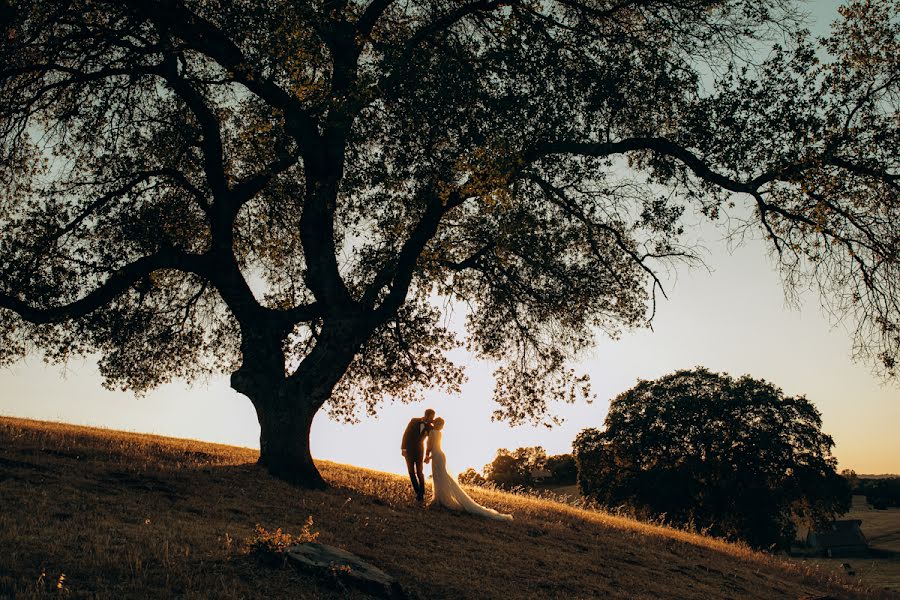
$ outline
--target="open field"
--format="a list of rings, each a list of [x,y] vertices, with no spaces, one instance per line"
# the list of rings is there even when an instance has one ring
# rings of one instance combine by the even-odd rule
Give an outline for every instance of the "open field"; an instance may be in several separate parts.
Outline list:
[[[212,444],[0,417],[0,597],[141,598],[352,598],[365,597],[288,568],[264,566],[247,554],[246,542],[256,525],[297,534],[310,515],[322,542],[348,549],[391,573],[423,599],[734,598],[893,598],[888,593],[874,593],[834,570],[789,562],[718,540],[539,499],[473,488],[472,494],[480,502],[515,515],[513,523],[490,522],[446,511],[416,507],[404,477],[322,461],[319,466],[332,487],[324,491],[301,491],[271,477],[254,465],[256,451]]]
[[[841,565],[848,564],[861,584],[876,589],[887,589],[900,593],[900,508],[892,508],[885,510],[876,510],[868,507],[863,496],[854,496],[853,508],[842,519],[862,519],[861,528],[869,543],[872,552],[871,556],[864,558],[807,559],[807,562],[827,568],[842,568]]]

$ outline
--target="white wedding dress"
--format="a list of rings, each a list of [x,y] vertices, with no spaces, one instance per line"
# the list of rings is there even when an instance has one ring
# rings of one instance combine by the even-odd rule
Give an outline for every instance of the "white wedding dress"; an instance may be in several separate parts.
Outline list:
[[[441,447],[442,431],[433,430],[428,433],[428,446],[431,453],[434,497],[433,504],[437,504],[452,510],[462,511],[486,518],[505,521],[513,519],[512,515],[504,514],[492,509],[482,506],[473,500],[460,486],[456,480],[448,471],[446,465],[446,456]]]

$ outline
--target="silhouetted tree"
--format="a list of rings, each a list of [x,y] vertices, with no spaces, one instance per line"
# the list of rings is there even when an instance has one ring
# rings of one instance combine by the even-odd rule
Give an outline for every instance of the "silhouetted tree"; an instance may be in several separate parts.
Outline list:
[[[857,489],[857,493],[865,495],[867,502],[877,509],[885,509],[889,507],[900,507],[900,477],[881,477],[877,478],[867,478],[858,480]]]
[[[486,484],[487,480],[477,471],[473,468],[470,467],[465,471],[459,474],[458,481],[463,484],[482,486]]]
[[[561,454],[548,457],[544,467],[552,473],[551,482],[557,485],[574,485],[577,481],[577,467],[573,454]]]
[[[835,472],[836,460],[831,456],[832,438],[822,432],[820,414],[804,396],[788,397],[772,384],[746,376],[736,379],[700,368],[691,371],[679,371],[654,381],[642,381],[612,401],[603,432],[591,428],[581,432],[574,443],[581,493],[613,507],[624,505],[646,515],[662,516],[670,522],[710,530],[713,534],[744,540],[756,547],[787,546],[795,536],[795,520],[820,525],[850,508],[850,491],[846,480]]]
[[[852,493],[856,493],[860,486],[860,480],[855,470],[849,469],[843,469],[840,473],[842,477],[846,479],[849,487]]]
[[[457,477],[462,484],[484,485],[488,483],[507,488],[532,486],[537,483],[560,485],[571,485],[576,483],[577,475],[574,457],[570,454],[555,455],[548,457],[542,446],[519,448],[512,452],[506,449],[499,449],[493,461],[484,467],[484,476],[471,467]],[[534,474],[545,470],[550,474],[536,481]]]
[[[534,447],[523,447],[511,452],[505,448],[498,450],[494,460],[485,466],[483,470],[485,479],[490,482],[500,487],[509,488],[520,486],[529,486],[533,484],[533,471],[544,468],[547,460],[546,450],[539,446]]]
[[[313,416],[327,403],[334,415],[352,418],[358,404],[373,412],[384,398],[411,400],[429,386],[457,390],[462,372],[444,355],[458,340],[443,327],[441,298],[466,302],[469,348],[496,361],[498,415],[514,422],[544,419],[551,399],[571,400],[590,391],[566,362],[593,343],[594,332],[648,324],[658,289],[657,269],[692,257],[681,217],[687,208],[713,218],[737,200],[750,206],[738,227],[760,229],[776,251],[789,286],[814,282],[837,313],[857,316],[857,350],[893,370],[900,346],[898,322],[897,67],[896,2],[852,2],[824,46],[827,62],[796,28],[788,0],[424,0],[412,3],[383,0],[235,2],[223,0],[0,0],[0,360],[6,364],[37,348],[52,362],[74,355],[97,356],[106,385],[143,391],[175,378],[229,371],[233,388],[251,399],[260,422],[260,462],[276,475],[309,486],[324,485],[308,450]],[[768,51],[759,64],[741,60]]]

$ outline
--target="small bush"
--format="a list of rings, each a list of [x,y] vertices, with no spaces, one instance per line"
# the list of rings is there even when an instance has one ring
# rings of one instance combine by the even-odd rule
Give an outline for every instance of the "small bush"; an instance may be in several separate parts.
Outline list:
[[[248,553],[262,562],[270,564],[282,564],[285,559],[285,551],[291,546],[303,543],[314,542],[318,539],[318,532],[312,532],[313,520],[310,515],[297,536],[284,532],[279,528],[272,533],[257,523],[254,533],[247,540]]]

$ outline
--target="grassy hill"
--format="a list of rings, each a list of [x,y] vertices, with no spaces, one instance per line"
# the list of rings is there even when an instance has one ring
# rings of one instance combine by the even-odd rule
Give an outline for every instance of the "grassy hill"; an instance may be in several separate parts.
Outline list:
[[[499,523],[414,504],[407,480],[399,476],[323,461],[319,466],[332,487],[325,491],[301,491],[274,479],[255,466],[256,451],[200,442],[0,417],[0,597],[140,598],[149,597],[220,598],[355,598],[364,596],[282,566],[266,566],[248,554],[247,544],[257,524],[271,531],[300,532],[309,516],[321,542],[346,548],[391,573],[423,599],[612,598],[875,598],[835,571],[794,564],[717,540],[540,499],[474,489],[471,494],[480,502],[515,515],[513,523]]]

